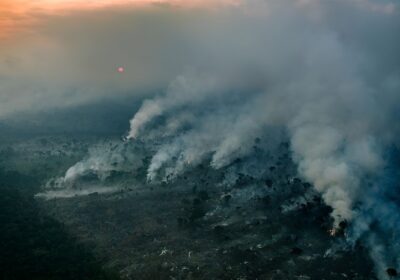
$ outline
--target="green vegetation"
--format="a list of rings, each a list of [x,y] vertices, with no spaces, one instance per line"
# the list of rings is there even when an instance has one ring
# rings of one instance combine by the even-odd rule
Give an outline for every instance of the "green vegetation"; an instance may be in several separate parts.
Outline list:
[[[68,233],[63,224],[42,213],[36,202],[30,189],[35,180],[29,176],[25,176],[16,172],[5,172],[0,170],[0,279],[10,280],[17,279],[55,279],[59,280],[66,279],[118,279],[115,275],[105,271],[100,264],[84,244],[80,243]]]

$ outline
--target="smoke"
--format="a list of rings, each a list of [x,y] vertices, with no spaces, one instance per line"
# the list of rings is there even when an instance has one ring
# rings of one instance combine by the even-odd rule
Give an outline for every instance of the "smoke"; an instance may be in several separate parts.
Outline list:
[[[137,177],[141,170],[144,158],[143,149],[140,144],[126,143],[122,143],[116,140],[97,144],[89,149],[88,154],[85,158],[69,168],[66,172],[64,176],[49,180],[44,187],[44,192],[37,194],[38,197],[49,199],[60,197],[65,198],[84,195],[83,196],[93,193],[107,193],[119,191],[128,188],[132,188],[137,182],[125,179],[123,183],[113,184],[113,180],[117,176],[124,179],[124,174],[133,175]]]
[[[397,234],[399,227],[399,200],[388,195],[399,189],[399,185],[386,182],[389,168],[398,168],[390,159],[390,150],[398,146],[400,90],[400,57],[397,52],[400,42],[395,34],[400,28],[398,4],[388,1],[306,1],[282,2],[268,1],[263,4],[256,1],[222,15],[217,22],[212,17],[207,23],[203,23],[197,36],[201,45],[199,57],[207,61],[195,60],[190,69],[177,76],[165,94],[145,101],[131,122],[130,139],[158,139],[160,144],[151,161],[147,175],[149,180],[170,179],[209,159],[212,168],[219,169],[251,153],[255,138],[273,133],[275,127],[284,127],[300,175],[312,183],[328,205],[332,207],[335,228],[343,220],[352,224],[347,237],[351,243],[361,239],[369,246],[372,258],[376,261],[378,273],[382,279],[387,265],[400,268],[397,252],[400,244]]]

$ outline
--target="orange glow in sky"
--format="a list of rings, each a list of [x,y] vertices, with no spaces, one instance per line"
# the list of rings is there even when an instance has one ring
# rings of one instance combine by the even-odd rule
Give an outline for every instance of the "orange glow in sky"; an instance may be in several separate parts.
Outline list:
[[[83,10],[100,8],[108,6],[123,5],[134,5],[147,4],[153,2],[149,0],[0,0],[0,37],[6,33],[8,33],[29,27],[34,19],[40,19],[40,14],[49,14],[60,13],[64,11],[77,10]]]
[[[195,7],[202,7],[224,5],[238,4],[241,0],[0,0],[0,39],[10,35],[21,30],[28,30],[32,24],[34,22],[41,19],[45,14],[57,14],[65,12],[72,12],[75,10],[88,10],[104,8],[112,6],[117,6],[128,5],[133,7],[136,6],[143,6],[155,4],[169,4],[174,6]]]
[[[74,9],[101,8],[101,7],[123,5],[127,5],[166,4],[181,6],[211,6],[217,4],[236,4],[240,2],[240,0],[0,0],[0,19],[2,19],[5,13],[14,12],[20,13],[21,12],[46,11],[50,11]]]

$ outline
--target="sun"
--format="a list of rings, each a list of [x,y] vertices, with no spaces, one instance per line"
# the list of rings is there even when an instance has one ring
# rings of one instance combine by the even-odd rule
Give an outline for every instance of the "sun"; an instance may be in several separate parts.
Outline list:
[[[124,73],[125,72],[125,68],[121,66],[117,68],[118,73]]]

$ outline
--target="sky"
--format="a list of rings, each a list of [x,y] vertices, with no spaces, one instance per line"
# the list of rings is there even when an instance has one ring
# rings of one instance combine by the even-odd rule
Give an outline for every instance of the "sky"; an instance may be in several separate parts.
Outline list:
[[[190,6],[193,7],[209,7],[223,4],[224,5],[239,4],[238,0],[191,0],[187,1],[181,0],[163,0],[159,1],[155,0],[92,0],[88,1],[78,0],[2,0],[0,3],[0,37],[12,36],[17,31],[23,29],[27,29],[42,17],[47,15],[51,15],[69,13],[76,11],[101,9],[119,6],[124,6],[137,7],[149,5],[168,5],[186,7]]]
[[[73,106],[114,95],[128,94],[133,95],[166,87],[171,80],[186,67],[191,67],[190,57],[194,58],[194,52],[200,38],[192,35],[205,31],[199,24],[206,16],[217,17],[211,15],[212,11],[229,6],[237,6],[236,0],[185,1],[181,0],[160,1],[142,0],[67,1],[37,0],[0,0],[0,118],[32,111],[40,111],[48,108]],[[126,68],[123,75],[116,70],[120,67]]]
[[[395,36],[378,35],[389,42],[377,47],[378,41],[367,35],[362,25],[367,24],[378,34],[380,28],[390,35],[395,27],[390,21],[396,17],[398,5],[391,1],[352,0],[335,3],[316,0],[271,1],[251,0],[222,0],[192,1],[174,0],[165,1],[143,0],[105,0],[101,1],[59,0],[0,0],[0,119],[33,111],[39,111],[51,108],[75,106],[99,99],[126,94],[139,96],[147,92],[165,90],[176,77],[188,71],[213,67],[222,69],[227,73],[243,68],[249,68],[246,73],[253,71],[259,74],[258,68],[263,68],[264,52],[278,41],[286,41],[279,48],[285,51],[287,41],[295,44],[299,34],[323,29],[353,44],[367,43],[364,49],[383,48],[386,55],[385,63],[394,67],[398,60],[389,57],[395,50]],[[274,32],[281,32],[281,37],[270,41],[265,27],[270,24],[276,27]],[[285,26],[299,20],[294,30],[284,30]],[[125,67],[123,74],[116,71],[120,67]]]

